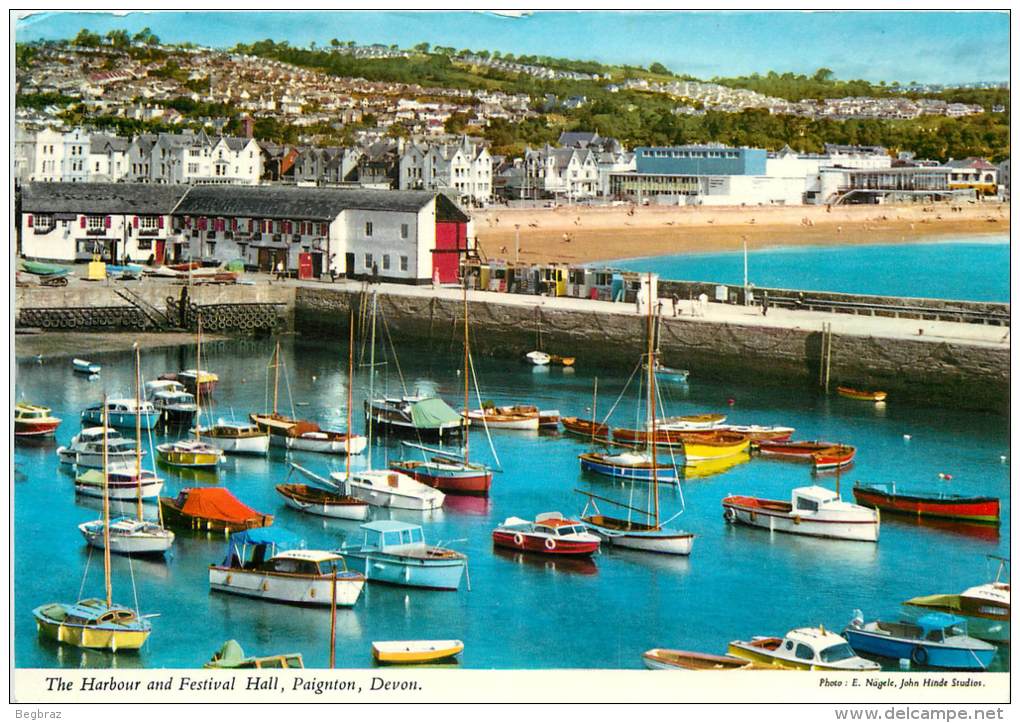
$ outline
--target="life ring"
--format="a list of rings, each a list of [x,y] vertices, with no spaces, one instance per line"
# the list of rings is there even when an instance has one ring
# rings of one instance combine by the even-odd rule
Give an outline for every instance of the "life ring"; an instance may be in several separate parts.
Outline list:
[[[792,518],[795,525],[799,525],[801,522],[801,517],[799,516],[795,516]]]
[[[556,549],[556,541],[552,538],[546,538],[545,542],[545,546],[547,550],[552,551]]]
[[[316,592],[314,587],[311,587],[309,591],[309,597],[311,598],[315,598],[316,596]]]
[[[513,538],[514,544],[518,546],[522,546],[524,541],[523,535],[520,533],[516,533]]]
[[[757,515],[758,514],[754,511],[750,511],[749,514],[749,520],[752,522],[756,521]]]
[[[232,575],[228,574],[225,579],[225,583],[228,585],[231,584],[232,580]]]
[[[264,581],[261,586],[261,590],[264,592],[268,592],[268,581]]]
[[[912,662],[918,665],[926,665],[928,661],[928,651],[922,646],[918,645],[913,648],[910,655]]]
[[[731,508],[728,507],[724,509],[723,516],[724,520],[730,523],[735,522],[736,518],[736,512]]]

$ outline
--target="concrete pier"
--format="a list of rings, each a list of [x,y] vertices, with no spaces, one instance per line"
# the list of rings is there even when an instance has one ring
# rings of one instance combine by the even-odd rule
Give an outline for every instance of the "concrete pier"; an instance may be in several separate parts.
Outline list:
[[[862,316],[773,308],[763,317],[760,308],[683,300],[674,318],[670,299],[662,299],[661,358],[666,365],[690,369],[692,379],[737,380],[756,383],[789,384],[818,390],[823,368],[823,323],[831,324],[830,391],[840,384],[888,391],[891,403],[901,399],[923,404],[1007,413],[1009,405],[1009,328],[957,322]],[[578,367],[611,365],[629,369],[637,360],[647,322],[633,304],[470,291],[468,296],[474,352],[514,360],[536,347],[540,328],[543,351],[577,357]],[[350,306],[360,310],[364,294],[377,293],[378,305],[394,338],[413,340],[438,351],[459,346],[458,322],[463,316],[461,289],[375,285],[339,281],[335,284],[295,283],[295,327],[299,330],[321,329],[339,334],[346,327]]]

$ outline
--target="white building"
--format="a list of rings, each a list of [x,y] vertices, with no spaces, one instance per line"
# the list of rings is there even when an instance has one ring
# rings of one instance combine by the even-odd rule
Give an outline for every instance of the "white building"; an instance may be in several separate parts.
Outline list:
[[[547,144],[543,149],[526,149],[524,161],[525,172],[523,178],[524,187],[519,189],[521,197],[534,198],[552,196],[563,196],[568,199],[592,198],[598,194],[600,186],[600,170],[595,152],[588,148],[553,148]]]
[[[404,190],[419,189],[444,191],[462,203],[483,205],[491,202],[493,191],[493,167],[492,158],[487,148],[479,141],[463,137],[456,143],[407,143],[400,154],[398,161],[398,178],[399,188]]]

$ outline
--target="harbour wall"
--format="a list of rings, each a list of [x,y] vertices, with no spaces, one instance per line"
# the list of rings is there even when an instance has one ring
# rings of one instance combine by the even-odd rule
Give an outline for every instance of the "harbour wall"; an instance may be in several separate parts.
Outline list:
[[[920,338],[889,338],[833,333],[829,361],[831,388],[841,382],[889,392],[891,398],[926,405],[1009,413],[1009,348]],[[818,390],[825,360],[822,331],[669,317],[662,320],[660,349],[668,363],[677,360],[697,378],[777,385],[791,384]],[[536,329],[542,328],[542,348],[549,353],[578,357],[578,365],[629,369],[635,364],[638,346],[645,333],[646,319],[633,313],[533,305],[471,301],[469,307],[473,353],[515,360],[536,347]],[[428,352],[456,352],[461,344],[463,305],[455,299],[381,292],[377,296],[378,308],[392,338],[414,341]],[[362,322],[372,303],[365,292],[307,286],[295,289],[294,324],[298,332],[338,334],[345,332],[351,308]]]

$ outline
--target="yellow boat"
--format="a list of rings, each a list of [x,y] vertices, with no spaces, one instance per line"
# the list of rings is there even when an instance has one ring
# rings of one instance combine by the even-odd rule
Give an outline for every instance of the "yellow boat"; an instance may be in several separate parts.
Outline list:
[[[683,438],[683,449],[686,462],[695,462],[720,459],[748,453],[750,445],[750,437],[744,434],[720,431],[711,431],[704,434],[692,434]]]
[[[873,391],[865,390],[859,390],[854,388],[843,386],[837,386],[837,393],[841,396],[852,399],[865,401],[884,402],[887,397],[887,392],[877,390]]]
[[[732,641],[727,648],[728,655],[766,666],[783,669],[827,671],[876,671],[881,669],[879,664],[856,655],[845,639],[820,627],[800,628],[789,631],[784,638],[774,637],[763,637],[745,641]]]
[[[191,468],[202,467],[210,467],[215,468],[223,458],[223,451],[206,443],[188,440],[182,440],[175,442],[166,443],[157,446],[157,455],[160,461],[170,466]]]
[[[120,605],[110,605],[99,599],[87,599],[72,605],[53,603],[41,606],[33,610],[39,632],[53,640],[83,648],[117,650],[137,650],[145,643],[151,631],[149,620],[139,618],[133,610]]]
[[[455,656],[462,652],[465,646],[458,640],[421,640],[419,641],[375,641],[372,645],[373,658],[377,663],[394,664],[418,664],[442,661]]]
[[[683,474],[685,480],[710,477],[724,472],[735,466],[750,461],[750,453],[743,452],[726,457],[694,461],[684,465]]]

